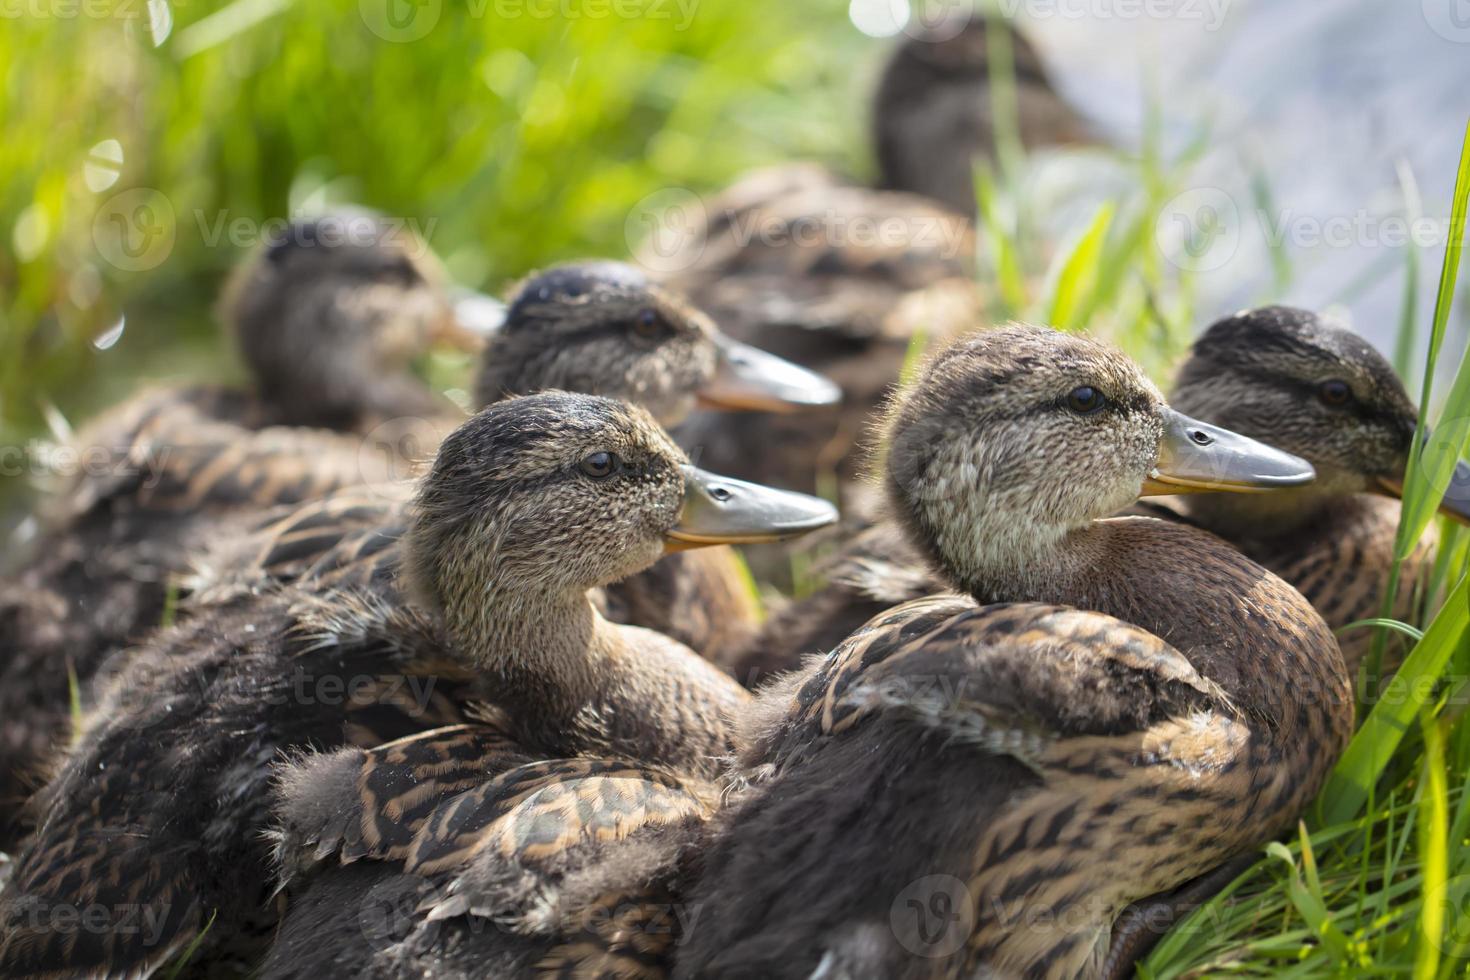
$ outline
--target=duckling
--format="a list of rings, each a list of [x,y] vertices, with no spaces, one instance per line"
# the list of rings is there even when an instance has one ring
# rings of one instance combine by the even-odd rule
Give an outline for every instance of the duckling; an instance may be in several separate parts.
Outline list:
[[[382,454],[362,453],[362,435],[385,419],[450,409],[408,373],[409,361],[433,342],[467,343],[466,329],[454,319],[438,262],[421,242],[370,215],[353,213],[297,222],[240,269],[225,290],[220,312],[254,380],[251,391],[204,384],[147,391],[106,413],[77,437],[92,463],[69,481],[47,513],[30,563],[0,584],[0,807],[0,847],[12,844],[20,830],[13,817],[38,781],[40,761],[68,729],[69,673],[86,692],[92,675],[109,656],[160,623],[169,602],[170,581],[201,544],[272,506],[303,501],[348,484],[387,479],[391,469],[377,466]]]
[[[937,200],[958,214],[975,215],[974,172],[977,162],[997,159],[995,127],[989,90],[991,31],[1008,34],[1015,88],[1017,136],[1025,149],[1091,144],[1096,139],[1083,119],[1058,93],[1037,50],[1012,21],[967,11],[918,32],[897,47],[885,66],[874,98],[873,133],[880,188],[907,191]]]
[[[371,746],[445,725],[473,725],[484,736],[468,764],[488,766],[484,739],[534,760],[585,754],[645,762],[695,776],[711,776],[730,747],[728,716],[749,697],[734,681],[677,643],[645,629],[611,624],[596,612],[586,592],[652,564],[664,549],[786,537],[832,523],[836,512],[823,501],[713,476],[697,469],[643,410],[598,397],[551,392],[502,401],[483,410],[447,437],[418,489],[405,542],[409,603],[389,603],[369,587],[311,591],[292,587],[237,599],[152,638],[113,685],[57,776],[37,796],[43,820],[18,861],[0,907],[0,972],[9,977],[87,973],[148,975],[212,921],[195,963],[254,957],[278,914],[269,903],[268,784],[282,754],[349,745]],[[58,906],[128,910],[149,929],[56,930],[45,915]]]
[[[736,337],[822,373],[842,386],[841,407],[800,417],[695,416],[687,440],[704,448],[703,459],[718,469],[757,462],[749,478],[812,493],[835,473],[846,506],[862,459],[856,449],[869,416],[895,382],[914,335],[937,346],[962,332],[983,315],[985,294],[976,286],[973,177],[974,160],[995,154],[989,92],[988,33],[1002,29],[1013,41],[1021,140],[1028,148],[1082,141],[1084,128],[1053,90],[1035,50],[1009,21],[966,13],[905,39],[894,51],[882,74],[871,117],[881,178],[876,189],[858,186],[809,163],[778,167],[751,174],[711,200],[686,234],[684,247],[670,256],[644,256]]]
[[[1319,475],[1312,485],[1259,498],[1209,494],[1180,498],[1173,506],[1189,520],[1226,538],[1256,561],[1297,587],[1335,630],[1378,614],[1390,573],[1400,506],[1396,501],[1418,420],[1417,410],[1390,364],[1370,345],[1337,321],[1303,309],[1272,306],[1246,311],[1218,320],[1198,338],[1181,369],[1170,400],[1184,412],[1278,446],[1310,461]],[[1412,621],[1415,587],[1428,574],[1435,535],[1428,532],[1405,564],[1392,616]],[[1440,511],[1462,522],[1470,520],[1470,468],[1460,462]],[[1374,642],[1373,630],[1356,629],[1338,637],[1354,676]]]
[[[1397,502],[1418,412],[1387,359],[1344,325],[1305,309],[1269,305],[1220,319],[1202,334],[1181,367],[1169,401],[1180,410],[1298,455],[1312,464],[1319,477],[1307,486],[1266,495],[1198,494],[1149,501],[1128,513],[1190,521],[1221,536],[1301,591],[1334,630],[1377,615],[1389,576],[1400,507]],[[803,654],[825,652],[868,618],[897,603],[945,591],[946,585],[892,523],[869,519],[819,571],[827,583],[810,596],[775,613],[734,663],[737,677],[763,677],[796,666]],[[1405,562],[1393,616],[1411,620],[1415,587],[1428,571],[1433,542],[1431,532]],[[1470,518],[1470,469],[1460,463],[1440,507],[1442,512],[1462,522]],[[1356,629],[1338,636],[1351,673],[1356,675],[1374,641],[1373,630]],[[1403,648],[1390,640],[1389,660]]]
[[[475,397],[484,406],[511,395],[558,387],[627,400],[648,409],[662,425],[676,424],[698,404],[714,408],[784,412],[809,411],[837,401],[841,392],[825,378],[724,336],[710,318],[627,263],[584,261],[560,265],[528,277],[512,293],[503,324],[490,335],[475,381]],[[201,563],[207,567],[199,580],[209,594],[270,580],[342,581],[348,575],[391,583],[399,552],[388,544],[406,526],[404,509],[373,488],[343,491],[270,519],[252,534],[223,541]],[[648,627],[690,646],[724,668],[747,643],[760,614],[735,554],[724,547],[675,555],[604,590],[599,597],[604,613],[615,621]]]
[[[1113,921],[1130,902],[1171,889],[1289,828],[1317,790],[1352,731],[1353,697],[1341,651],[1322,618],[1287,584],[1206,531],[1151,518],[1110,518],[1140,494],[1196,489],[1260,490],[1303,485],[1313,473],[1305,461],[1174,412],[1131,360],[1086,338],[1017,325],[979,333],[944,349],[895,401],[888,417],[884,489],[910,540],[967,596],[928,597],[879,615],[829,655],[763,689],[743,731],[733,793],[688,900],[702,915],[676,954],[675,977],[787,976],[1094,976],[1106,960]]]

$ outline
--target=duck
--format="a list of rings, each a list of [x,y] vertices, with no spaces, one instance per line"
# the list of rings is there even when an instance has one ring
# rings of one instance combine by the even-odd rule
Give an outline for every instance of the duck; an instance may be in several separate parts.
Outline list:
[[[808,415],[751,417],[700,414],[690,421],[687,443],[703,446],[702,460],[719,469],[755,462],[749,478],[806,492],[835,493],[845,512],[856,501],[868,418],[880,406],[913,347],[944,344],[984,316],[988,295],[977,283],[973,166],[996,155],[989,85],[989,37],[1000,30],[1012,41],[1021,141],[1029,150],[1088,141],[1083,123],[1056,92],[1035,49],[1010,20],[967,12],[909,32],[885,62],[872,106],[870,127],[879,173],[875,184],[857,183],[810,162],[779,165],[751,172],[698,206],[681,210],[689,226],[670,224],[647,244],[639,257],[716,318],[730,335],[831,377],[844,390],[841,405]]]
[[[1234,495],[1200,494],[1162,502],[1177,516],[1224,537],[1248,556],[1295,586],[1338,633],[1351,672],[1358,677],[1375,640],[1375,630],[1343,628],[1380,615],[1391,572],[1405,468],[1419,421],[1417,409],[1388,360],[1342,322],[1307,309],[1275,305],[1241,311],[1212,323],[1195,342],[1179,371],[1170,402],[1194,416],[1264,441],[1309,460],[1319,475],[1311,485],[1255,499]],[[1430,528],[1403,564],[1399,589],[1389,610],[1393,618],[1413,622],[1417,589],[1427,581],[1438,535]],[[1459,461],[1439,511],[1459,523],[1470,522],[1470,467]],[[1405,649],[1392,640],[1387,647],[1389,666]]]
[[[687,902],[702,911],[699,926],[681,936],[673,977],[960,976],[1092,977],[1107,969],[1114,922],[1129,904],[1176,889],[1293,827],[1350,737],[1355,709],[1350,679],[1338,643],[1322,618],[1295,589],[1208,531],[1154,518],[1113,516],[1143,493],[1205,491],[1265,492],[1306,485],[1315,475],[1306,461],[1175,411],[1126,355],[1082,336],[1016,324],[975,333],[941,350],[895,399],[885,418],[884,491],[900,528],[960,593],[925,597],[880,614],[828,654],[762,688],[743,720],[728,802],[715,816]]]
[[[582,260],[560,264],[527,276],[511,292],[501,322],[491,329],[474,378],[474,399],[482,407],[514,395],[555,388],[608,396],[641,405],[666,427],[677,426],[698,404],[713,410],[801,414],[838,402],[842,392],[826,378],[724,335],[712,319],[632,264],[607,260]],[[346,489],[306,504],[274,512],[247,533],[224,538],[196,560],[192,586],[207,602],[234,589],[281,581],[340,582],[352,577],[391,589],[400,553],[390,543],[405,530],[407,516],[400,497],[377,485]],[[725,670],[748,643],[763,614],[741,562],[730,548],[709,548],[676,554],[598,592],[602,611],[614,621],[647,627],[686,644]]]
[[[467,726],[471,740],[452,757],[484,773],[502,748],[508,760],[602,757],[654,766],[695,779],[714,776],[731,747],[729,720],[750,697],[734,680],[676,642],[646,629],[611,623],[598,613],[587,593],[654,563],[665,550],[783,538],[832,524],[836,511],[823,500],[723,478],[698,469],[644,410],[599,396],[547,392],[499,401],[448,434],[415,493],[410,527],[403,540],[407,603],[387,602],[369,587],[308,590],[291,585],[239,598],[152,637],[112,685],[56,776],[38,793],[39,829],[19,855],[0,903],[0,973],[12,977],[99,973],[146,976],[202,934],[190,970],[252,962],[275,927],[278,909],[270,899],[270,784],[282,759],[311,750],[371,747],[446,727]],[[42,912],[61,905],[129,911],[146,929],[101,928],[80,934],[51,929]]]
[[[974,174],[977,163],[998,164],[999,155],[990,91],[991,34],[1002,32],[1008,40],[1015,95],[1017,138],[1026,151],[1093,145],[1098,139],[1091,126],[1060,93],[1036,47],[1012,19],[965,10],[930,24],[918,24],[893,50],[880,75],[872,106],[872,139],[880,189],[899,190],[933,199],[958,214],[975,214]]]
[[[13,845],[24,827],[17,822],[25,796],[42,779],[41,762],[70,729],[68,689],[75,684],[84,697],[102,665],[171,615],[173,580],[202,544],[274,507],[301,502],[348,484],[387,479],[394,467],[381,453],[363,453],[364,440],[388,420],[453,409],[410,373],[410,362],[434,345],[474,346],[476,332],[457,317],[443,270],[422,240],[369,212],[346,211],[291,222],[237,270],[223,292],[218,318],[228,329],[252,380],[249,388],[204,384],[148,389],[107,411],[77,435],[76,449],[90,464],[62,484],[37,514],[40,530],[26,562],[0,581],[0,805],[0,847]]]
[[[1374,630],[1344,628],[1377,615],[1390,577],[1406,462],[1419,413],[1393,368],[1379,352],[1340,321],[1306,309],[1275,305],[1239,311],[1207,326],[1179,367],[1169,403],[1194,417],[1262,441],[1307,460],[1319,475],[1313,484],[1269,494],[1202,493],[1152,498],[1125,512],[1188,522],[1217,534],[1303,593],[1338,636],[1351,673],[1358,678],[1374,643]],[[847,518],[853,529],[841,547],[815,570],[825,583],[809,595],[775,612],[734,661],[737,676],[765,678],[797,666],[804,655],[829,651],[861,623],[898,603],[947,591],[947,583],[881,508],[870,508]],[[1404,563],[1391,616],[1412,622],[1416,590],[1430,569],[1436,535],[1431,528]],[[1470,467],[1460,463],[1440,504],[1440,512],[1463,524],[1470,516]],[[1404,650],[1392,638],[1386,648],[1388,667]]]

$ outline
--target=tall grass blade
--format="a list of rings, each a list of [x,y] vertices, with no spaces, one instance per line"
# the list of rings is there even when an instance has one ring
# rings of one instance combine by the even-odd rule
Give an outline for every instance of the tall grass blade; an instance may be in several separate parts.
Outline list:
[[[1423,900],[1420,906],[1413,976],[1416,980],[1434,980],[1438,969],[1445,924],[1445,903],[1448,880],[1448,798],[1443,735],[1434,719],[1426,713],[1422,718],[1425,746],[1419,807],[1419,845]]]
[[[1463,359],[1440,417],[1453,429],[1436,437],[1437,452],[1425,453],[1425,428],[1421,425],[1409,458],[1405,481],[1403,509],[1395,547],[1396,557],[1401,561],[1410,554],[1432,518],[1449,483],[1452,472],[1464,446],[1466,421],[1470,419],[1470,370]],[[1440,276],[1425,372],[1421,387],[1420,410],[1422,420],[1429,410],[1435,369],[1453,305],[1466,224],[1467,206],[1470,202],[1470,125],[1467,125],[1455,186],[1448,240]]]
[[[1010,230],[1012,225],[1002,212],[994,178],[984,166],[976,168],[975,183],[980,222],[985,237],[990,247],[1003,318],[1015,317],[1026,307],[1027,299],[1024,277],[1021,268],[1018,243]]]
[[[1384,684],[1380,697],[1335,767],[1318,802],[1318,814],[1323,825],[1345,822],[1355,817],[1414,720],[1433,696],[1434,686],[1458,646],[1465,641],[1470,618],[1470,579],[1462,579],[1396,674]]]
[[[1393,356],[1393,367],[1408,384],[1417,340],[1419,275],[1419,250],[1411,234],[1405,246],[1405,281],[1399,322]],[[1409,228],[1415,228],[1423,216],[1422,200],[1416,179],[1407,160],[1401,159],[1396,168],[1398,180],[1404,200],[1405,217]]]
[[[1062,330],[1075,330],[1085,325],[1080,317],[1096,287],[1103,244],[1114,216],[1116,206],[1111,202],[1106,202],[1100,207],[1087,227],[1074,246],[1061,262],[1056,278],[1046,318],[1048,323]]]

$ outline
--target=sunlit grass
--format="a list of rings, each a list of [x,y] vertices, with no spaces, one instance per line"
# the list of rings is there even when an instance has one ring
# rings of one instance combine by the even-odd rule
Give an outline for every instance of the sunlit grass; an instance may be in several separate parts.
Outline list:
[[[656,17],[496,15],[535,9],[533,4],[444,3],[430,32],[407,43],[384,42],[367,25],[360,0],[178,0],[162,7],[173,23],[156,48],[144,0],[107,7],[115,16],[8,16],[0,33],[0,117],[6,122],[0,152],[0,440],[11,446],[42,430],[41,404],[49,399],[75,420],[122,396],[144,375],[198,378],[227,374],[231,363],[208,311],[223,274],[254,241],[251,230],[300,206],[350,199],[417,224],[462,282],[494,289],[547,262],[590,255],[626,256],[631,249],[629,220],[641,198],[667,186],[710,192],[751,166],[804,156],[854,170],[865,157],[862,77],[874,69],[882,48],[849,28],[844,4],[700,3],[686,22],[674,2],[645,3]],[[173,214],[174,244],[157,266],[132,271],[107,263],[93,237],[93,222],[119,193],[137,189],[156,190]],[[90,346],[123,313],[128,325],[118,345],[104,352]]]

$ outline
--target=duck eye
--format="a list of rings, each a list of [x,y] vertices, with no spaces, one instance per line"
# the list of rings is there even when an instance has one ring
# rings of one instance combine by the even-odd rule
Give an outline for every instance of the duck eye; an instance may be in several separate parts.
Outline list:
[[[1090,386],[1082,386],[1075,389],[1068,394],[1066,401],[1067,407],[1078,414],[1092,414],[1107,406],[1107,399],[1099,390]]]
[[[1330,407],[1340,407],[1346,405],[1353,398],[1350,386],[1344,381],[1336,379],[1324,381],[1319,387],[1318,392],[1321,402]]]
[[[638,336],[648,339],[656,338],[661,333],[661,320],[657,312],[651,309],[644,309],[634,319],[632,324],[633,330]]]
[[[595,479],[602,479],[608,477],[617,469],[618,459],[614,454],[603,451],[594,453],[584,458],[579,465],[580,470],[586,475]]]

